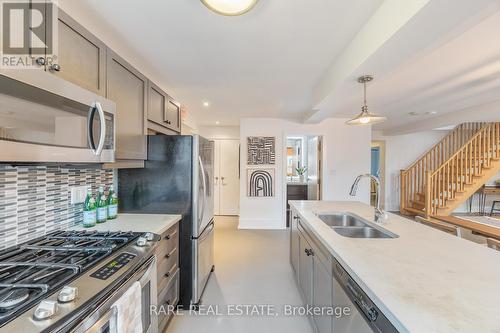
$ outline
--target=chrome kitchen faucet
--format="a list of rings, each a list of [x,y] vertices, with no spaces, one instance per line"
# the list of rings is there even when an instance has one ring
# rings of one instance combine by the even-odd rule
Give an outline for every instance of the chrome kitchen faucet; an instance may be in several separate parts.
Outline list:
[[[361,179],[366,177],[371,179],[375,182],[376,186],[376,197],[375,218],[375,222],[380,223],[384,220],[388,218],[387,213],[383,210],[381,209],[380,204],[380,193],[381,193],[380,189],[381,187],[379,178],[370,174],[362,174],[357,177],[351,187],[350,194],[351,196],[355,196],[358,188],[359,183]]]

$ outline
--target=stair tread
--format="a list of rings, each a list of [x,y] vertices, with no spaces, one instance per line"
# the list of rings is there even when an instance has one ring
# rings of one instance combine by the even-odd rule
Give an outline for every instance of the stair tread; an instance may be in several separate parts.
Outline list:
[[[425,214],[425,211],[423,210],[418,209],[410,207],[406,207],[405,210],[413,213],[418,215],[423,214]]]

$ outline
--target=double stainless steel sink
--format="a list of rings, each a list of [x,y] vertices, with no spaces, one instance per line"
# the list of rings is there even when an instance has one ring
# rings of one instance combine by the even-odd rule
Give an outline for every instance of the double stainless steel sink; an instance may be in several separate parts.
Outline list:
[[[318,214],[318,218],[331,227],[341,236],[352,238],[397,238],[397,235],[357,216],[347,213],[335,213],[331,214]]]

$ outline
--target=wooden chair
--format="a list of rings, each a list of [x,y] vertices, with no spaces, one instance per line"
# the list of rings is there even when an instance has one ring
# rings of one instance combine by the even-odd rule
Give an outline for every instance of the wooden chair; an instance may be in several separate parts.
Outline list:
[[[489,216],[492,216],[494,212],[500,212],[500,208],[496,208],[496,205],[500,205],[500,201],[493,201],[491,209]]]
[[[461,231],[460,227],[448,224],[440,221],[434,220],[429,220],[424,218],[420,216],[416,216],[415,218],[416,222],[420,223],[424,225],[428,226],[441,231],[454,235],[458,237],[461,237]]]
[[[491,238],[487,238],[487,243],[488,247],[493,249],[498,250],[500,251],[500,240],[495,239]]]

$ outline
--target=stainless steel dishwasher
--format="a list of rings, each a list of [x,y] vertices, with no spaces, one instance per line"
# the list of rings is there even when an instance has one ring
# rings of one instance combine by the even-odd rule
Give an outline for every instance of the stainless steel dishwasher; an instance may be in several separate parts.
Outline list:
[[[348,306],[351,310],[351,315],[334,320],[333,327],[333,332],[338,333],[369,333],[373,332],[382,333],[387,333],[398,332],[397,330],[374,304],[340,264],[334,258],[334,280],[333,284],[334,304],[337,306]]]

